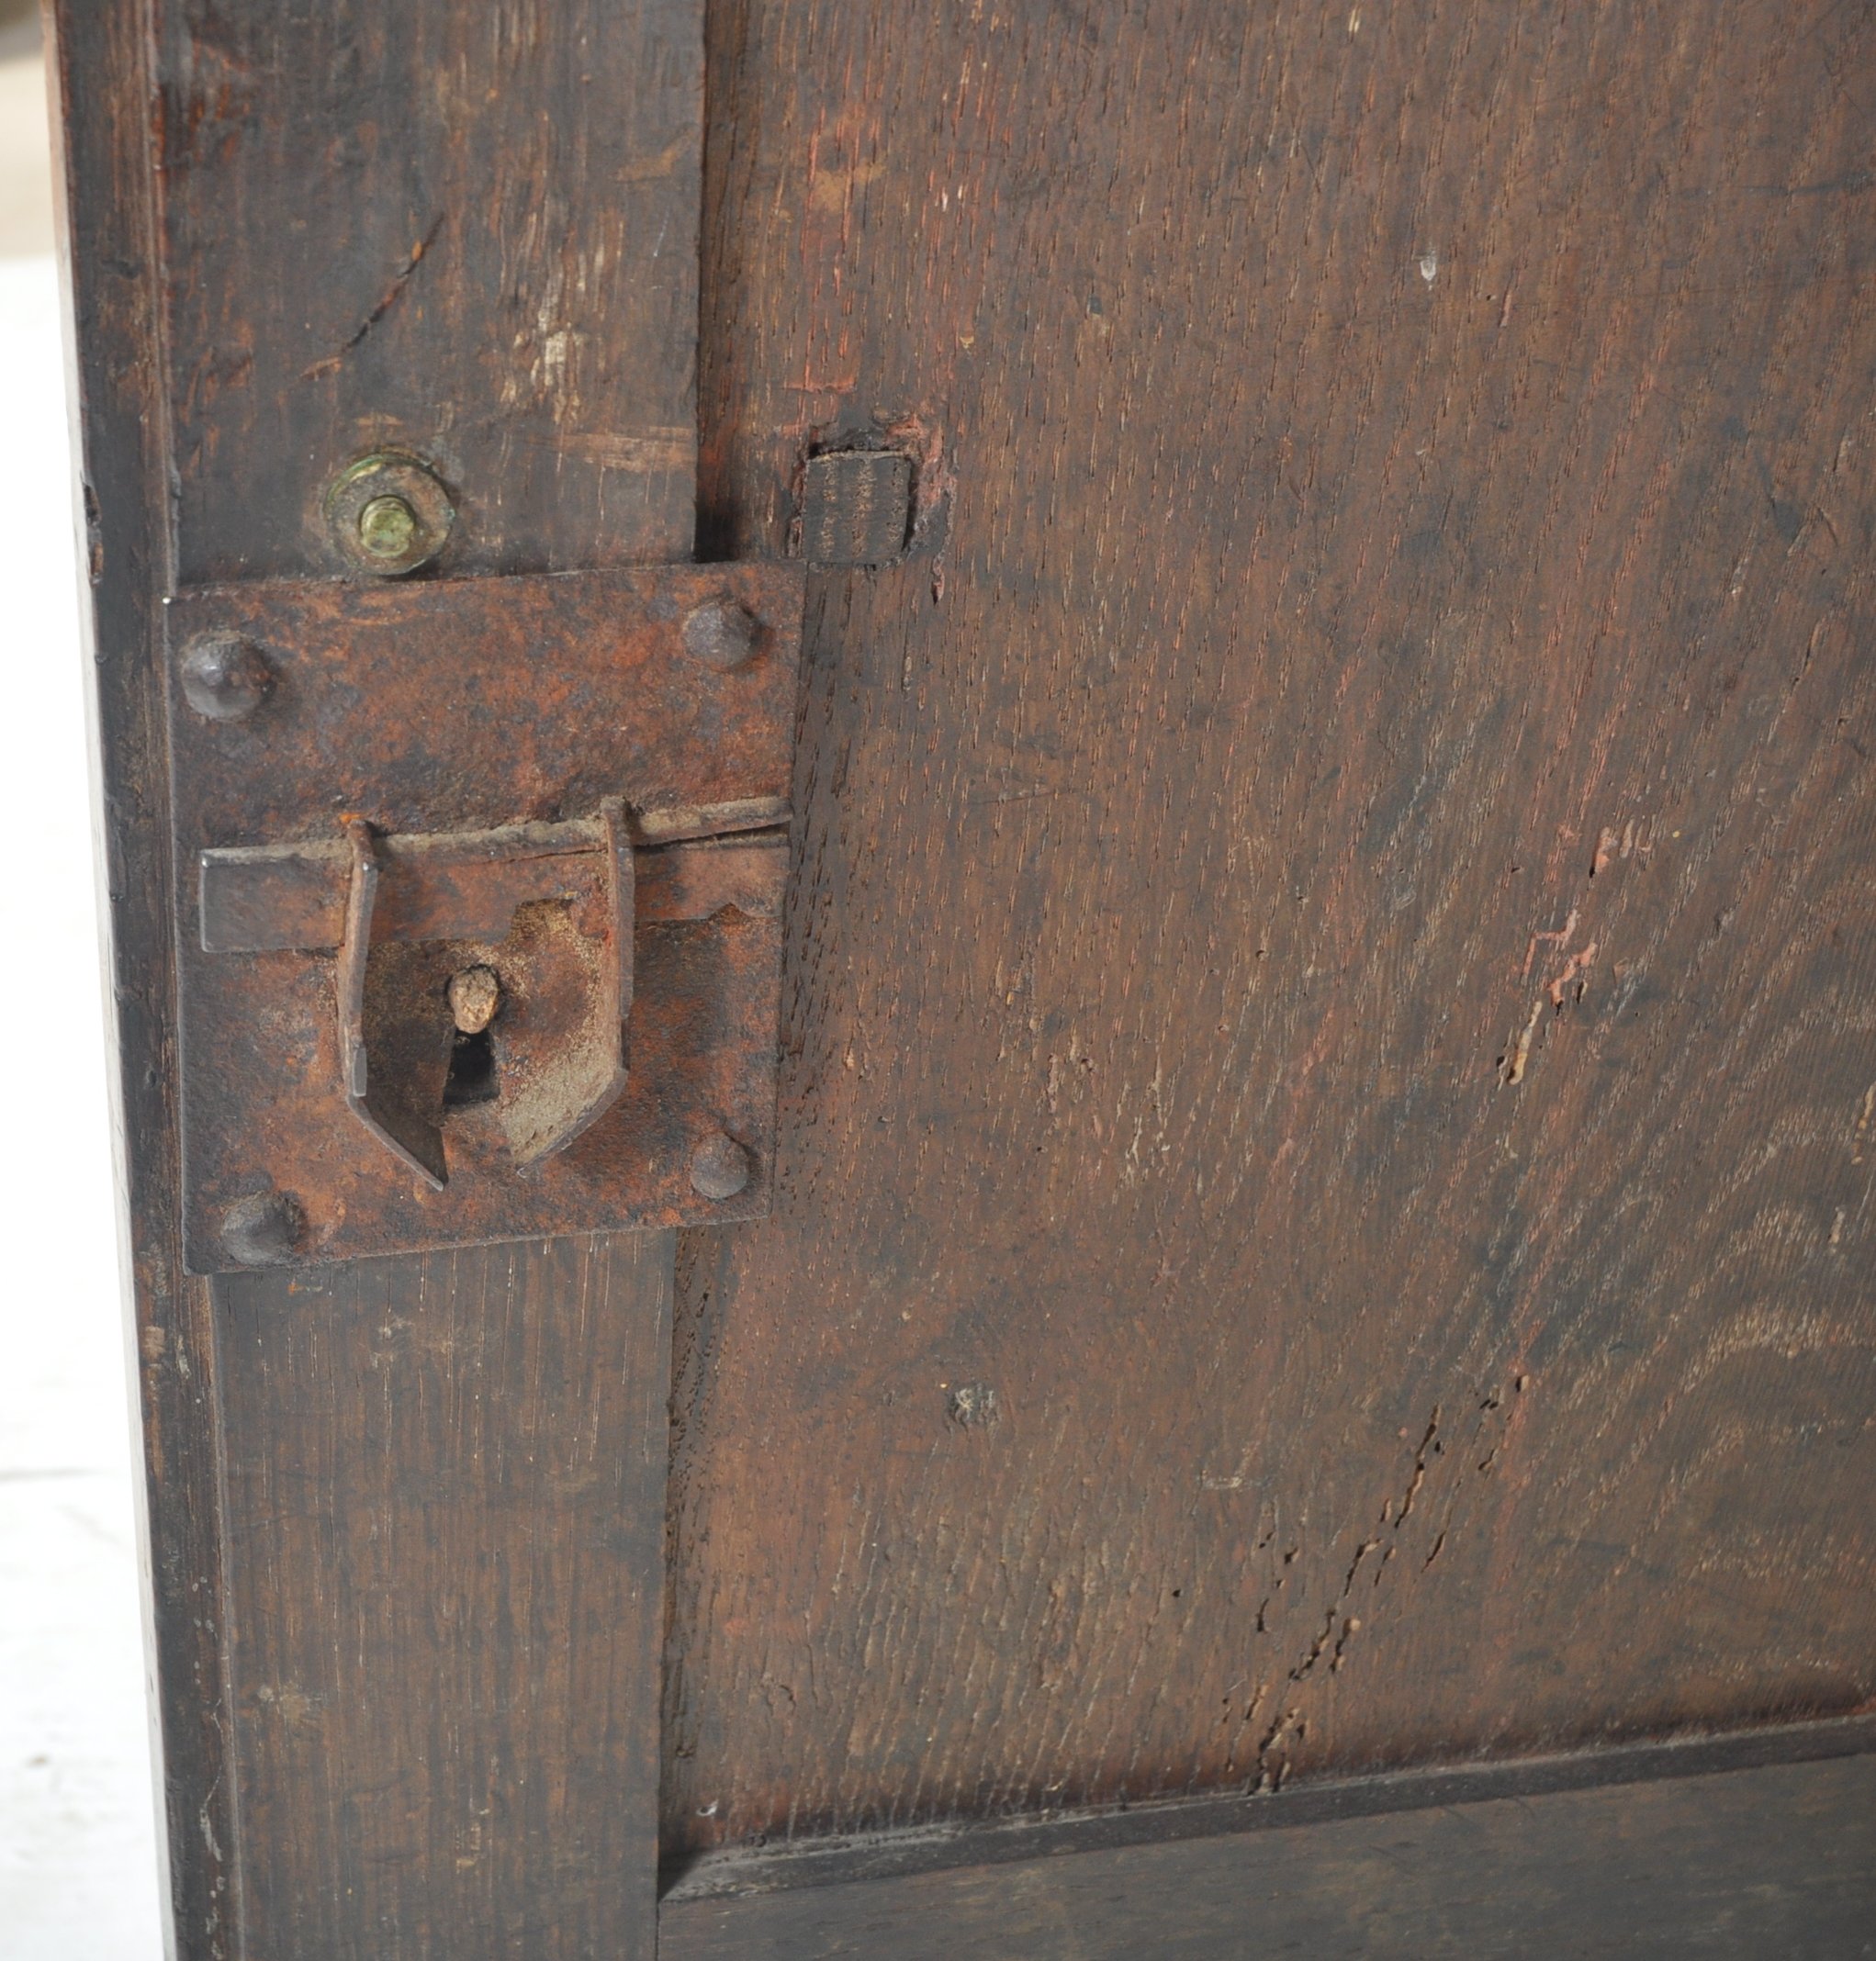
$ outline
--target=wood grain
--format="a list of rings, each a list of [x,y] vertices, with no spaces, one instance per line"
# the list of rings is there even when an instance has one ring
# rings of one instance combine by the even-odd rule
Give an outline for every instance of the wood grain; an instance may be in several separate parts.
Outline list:
[[[1876,1715],[1866,1714],[1600,1744],[1564,1753],[1468,1760],[1388,1772],[1296,1779],[1281,1789],[1228,1791],[1140,1805],[944,1821],[920,1828],[769,1842],[724,1849],[668,1868],[661,1899],[665,1911],[703,1899],[904,1879],[946,1869],[1050,1860],[1195,1839],[1219,1839],[1409,1811],[1607,1789],[1627,1786],[1816,1763],[1876,1752]]]
[[[1757,1957],[1769,1953],[1828,1958],[1868,1954],[1876,1892],[1872,1807],[1876,1807],[1876,1759],[1869,1756],[1433,1809],[1290,1829],[1132,1846],[1011,1866],[979,1866],[668,1908],[661,1922],[663,1961],[817,1961],[840,1955],[939,1961],[960,1953],[1011,1961],[1073,1955],[1076,1961],[1252,1961],[1328,1953],[1472,1961],[1579,1955]]]
[[[332,571],[319,498],[342,462],[393,440],[437,460],[460,508],[445,575],[624,564],[690,550],[696,101],[709,82],[701,382],[702,541],[720,556],[784,552],[810,448],[888,444],[916,463],[913,555],[900,567],[814,576],[803,713],[778,1218],[681,1248],[663,1788],[666,1853],[937,1821],[1008,1818],[1867,1706],[1876,1690],[1871,1213],[1876,1142],[1871,666],[1874,15],[1825,0],[1224,8],[1177,0],[962,7],[719,0],[702,75],[692,4],[457,11],[58,0],[106,830],[179,1949],[187,1955],[631,1952],[648,1944],[644,1635],[651,1403],[668,1245],[568,1244],[196,1287],[177,1275],[171,961],[155,608],[178,583]],[[1657,1793],[1505,1847],[1496,1904],[1392,1922],[1293,1895],[1311,1937],[1468,1938],[1522,1897],[1564,1938],[1623,1832],[1678,1857],[1749,1934],[1781,1899],[1838,1949],[1837,1837],[1857,1771],[1691,1819]],[[1100,1952],[1116,1899],[976,1877],[910,1894],[920,1939]],[[1123,1890],[1231,1913],[1245,1885],[1157,1851]],[[1444,1855],[1427,1815],[1348,1849],[1344,1876]]]
[[[1876,816],[1872,714],[1876,16],[1817,0],[1603,5],[856,6],[816,0],[731,0],[712,10],[701,399],[706,538],[726,555],[781,548],[807,446],[896,431],[945,512],[940,554],[811,581],[776,1218],[680,1250],[673,1630],[667,1657],[666,1850],[1207,1790],[1864,1704],[1876,1689],[1871,1193],[1876,1170]]]
[[[158,605],[180,585],[340,570],[320,519],[325,485],[361,449],[399,441],[437,463],[459,510],[444,575],[599,566],[687,556],[691,540],[701,8],[691,0],[625,7],[418,10],[59,0],[56,12],[97,664],[97,713],[147,1459],[176,1949],[181,1955],[505,1954],[514,1926],[543,1954],[650,1953],[655,1666],[669,1234],[622,1248],[559,1243],[459,1263],[401,1261],[327,1275],[311,1299],[277,1275],[216,1294],[178,1273],[173,981]]]
[[[225,1359],[223,1520],[243,1956],[650,1955],[655,1938],[656,1631],[660,1626],[669,1233],[611,1249],[575,1241],[342,1268],[310,1284],[271,1274],[216,1284]],[[702,13],[696,0],[574,9],[529,5],[497,14],[269,5],[238,11],[160,0],[156,31],[174,577],[180,585],[338,569],[320,516],[327,482],[361,450],[401,443],[444,474],[458,510],[442,576],[585,567],[689,555],[695,515],[692,458]]]
[[[655,1951],[657,1649],[662,1632],[662,1497],[668,1457],[669,1234],[556,1240],[218,1281],[230,1531],[230,1679],[245,1904],[245,1952],[284,1961],[385,1961],[385,1957],[651,1955]]]
[[[694,372],[702,79],[701,0],[635,0],[632,6],[379,8],[358,0],[225,8],[208,0],[155,0],[161,92],[160,148],[178,572],[185,583],[334,568],[320,514],[326,483],[356,456],[384,445],[407,445],[444,476],[458,512],[444,566],[452,572],[573,569],[689,555],[694,505]]]
[[[78,466],[73,519],[84,543],[90,604],[82,608],[101,905],[107,907],[112,1110],[129,1340],[132,1345],[144,1447],[139,1512],[154,1686],[152,1712],[163,1769],[163,1855],[173,1950],[196,1961],[229,1961],[238,1933],[231,1786],[224,1767],[228,1701],[224,1669],[215,1345],[208,1289],[181,1272],[166,774],[157,603],[164,580],[163,393],[157,331],[161,302],[147,111],[151,84],[141,16],[116,0],[51,0],[48,59],[68,339],[67,382]]]

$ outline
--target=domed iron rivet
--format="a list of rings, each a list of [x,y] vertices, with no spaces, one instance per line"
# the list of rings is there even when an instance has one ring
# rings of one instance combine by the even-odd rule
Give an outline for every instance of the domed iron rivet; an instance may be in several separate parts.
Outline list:
[[[182,656],[180,677],[184,696],[192,709],[208,719],[223,722],[240,721],[257,709],[273,687],[274,671],[259,647],[237,635],[202,636],[190,644]]]
[[[305,1214],[296,1196],[287,1193],[271,1192],[253,1194],[236,1203],[225,1216],[221,1230],[222,1244],[231,1258],[244,1266],[262,1267],[290,1263],[296,1256],[305,1231]]]
[[[720,1130],[698,1144],[691,1159],[691,1180],[693,1189],[702,1196],[715,1203],[737,1196],[747,1188],[752,1172],[749,1156],[743,1147]]]
[[[729,672],[746,664],[756,652],[761,631],[760,623],[747,609],[733,599],[717,599],[699,606],[687,616],[682,628],[682,639],[686,653],[702,664],[718,672]]]

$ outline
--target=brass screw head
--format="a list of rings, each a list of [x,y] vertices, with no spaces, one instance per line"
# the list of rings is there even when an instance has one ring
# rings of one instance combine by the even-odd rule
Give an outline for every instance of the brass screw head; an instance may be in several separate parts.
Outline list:
[[[325,494],[324,513],[330,535],[339,553],[354,567],[379,577],[395,577],[412,572],[434,560],[446,544],[455,519],[451,497],[434,472],[416,457],[396,451],[383,451],[363,457],[343,470]]]
[[[737,1196],[748,1184],[751,1173],[750,1156],[740,1144],[720,1130],[702,1140],[693,1151],[691,1162],[691,1180],[693,1189],[705,1199],[719,1202]]]
[[[358,534],[364,548],[376,559],[394,560],[404,557],[417,536],[419,522],[415,513],[402,498],[389,493],[372,498],[360,511],[357,522]]]

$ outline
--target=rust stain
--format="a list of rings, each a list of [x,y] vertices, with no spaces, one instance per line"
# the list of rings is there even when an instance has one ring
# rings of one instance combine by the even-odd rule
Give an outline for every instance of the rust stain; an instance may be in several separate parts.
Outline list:
[[[284,1265],[558,1233],[759,1216],[771,1191],[781,924],[803,570],[798,566],[684,565],[562,575],[363,584],[298,581],[184,591],[168,607],[183,1054],[185,1247],[192,1272],[227,1270],[222,1221],[258,1193],[278,1193],[289,1243],[267,1252]],[[279,682],[247,721],[211,721],[191,708],[179,682],[182,651],[202,633],[236,634],[263,647]],[[748,660],[722,672],[689,655],[682,624],[696,609],[731,600],[757,622]],[[743,1192],[713,1201],[692,1186],[690,1160],[700,1140],[721,1134],[747,1154],[753,1172]],[[479,967],[495,975],[500,997],[485,1030],[462,1037],[450,1005],[451,980]],[[357,907],[359,837],[369,838],[370,906]]]

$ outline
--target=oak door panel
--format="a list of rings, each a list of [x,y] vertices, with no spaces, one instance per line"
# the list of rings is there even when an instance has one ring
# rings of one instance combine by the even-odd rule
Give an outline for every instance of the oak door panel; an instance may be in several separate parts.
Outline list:
[[[666,1850],[1197,1790],[1860,1704],[1876,1689],[1871,1541],[1876,1041],[1872,676],[1875,27],[1866,11],[1813,4],[912,7],[742,2],[712,8],[701,410],[707,536],[736,554],[783,540],[803,446],[888,440],[920,457],[928,547],[900,567],[812,583],[776,1216],[680,1255]]]

